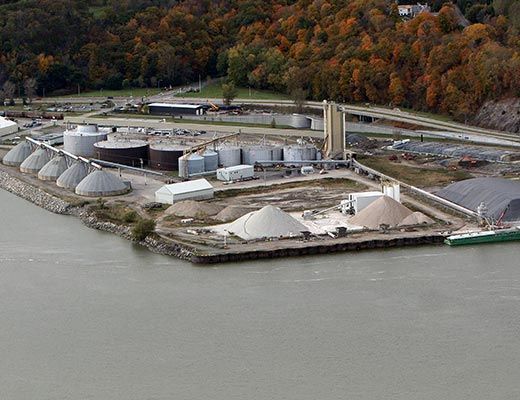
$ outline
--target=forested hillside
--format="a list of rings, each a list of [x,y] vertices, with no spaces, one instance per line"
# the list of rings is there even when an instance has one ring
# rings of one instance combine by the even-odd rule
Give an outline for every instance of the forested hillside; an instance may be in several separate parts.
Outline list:
[[[63,92],[87,89],[177,85],[209,76],[228,76],[236,85],[275,90],[318,100],[326,98],[341,101],[369,102],[451,113],[459,118],[473,112],[486,100],[520,95],[520,37],[517,29],[520,1],[453,1],[473,24],[464,29],[458,25],[457,13],[450,2],[434,0],[429,3],[438,14],[423,14],[411,20],[402,20],[398,15],[396,2],[388,0],[205,0],[170,1],[162,0],[91,1],[69,0],[23,0],[0,2],[0,87],[4,88],[2,96],[8,98],[20,94]]]

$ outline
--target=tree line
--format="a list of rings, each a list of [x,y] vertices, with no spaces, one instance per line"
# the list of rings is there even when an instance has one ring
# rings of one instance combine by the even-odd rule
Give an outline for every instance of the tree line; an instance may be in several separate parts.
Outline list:
[[[429,2],[436,14],[424,13],[409,21],[399,18],[396,1],[390,0],[110,0],[19,0],[0,5],[0,79],[1,97],[9,99],[18,94],[26,95],[60,94],[87,89],[117,89],[129,87],[160,87],[183,84],[210,76],[227,76],[230,86],[246,86],[289,93],[295,98],[322,99],[350,102],[370,102],[448,113],[461,118],[475,111],[486,100],[520,95],[520,39],[516,21],[519,1],[484,1],[456,0],[452,2],[435,0]],[[455,4],[473,24],[465,28],[460,24],[460,16]]]

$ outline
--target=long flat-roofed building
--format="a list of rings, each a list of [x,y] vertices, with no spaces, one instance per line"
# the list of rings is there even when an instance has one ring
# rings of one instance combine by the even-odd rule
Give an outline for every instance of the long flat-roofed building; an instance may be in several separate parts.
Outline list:
[[[148,105],[149,113],[153,115],[203,115],[207,107],[203,105],[193,104],[184,104],[162,103],[151,103]]]

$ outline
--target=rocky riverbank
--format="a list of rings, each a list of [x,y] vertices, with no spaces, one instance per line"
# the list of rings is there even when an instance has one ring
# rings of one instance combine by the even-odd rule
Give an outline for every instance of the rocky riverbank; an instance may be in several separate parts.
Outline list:
[[[85,207],[75,207],[63,200],[10,175],[8,172],[0,171],[0,189],[3,189],[36,205],[50,212],[57,214],[78,216],[85,226],[95,229],[115,234],[127,240],[133,241],[130,227],[116,224],[108,221],[101,220],[88,211]],[[193,253],[191,250],[179,244],[166,242],[159,236],[155,235],[149,237],[138,243],[153,252],[160,254],[172,256],[185,260],[191,260]]]
[[[72,213],[74,207],[73,207],[68,203],[59,198],[52,195],[40,189],[30,185],[10,175],[6,172],[0,170],[0,188],[12,193],[46,210],[57,214],[68,215]]]

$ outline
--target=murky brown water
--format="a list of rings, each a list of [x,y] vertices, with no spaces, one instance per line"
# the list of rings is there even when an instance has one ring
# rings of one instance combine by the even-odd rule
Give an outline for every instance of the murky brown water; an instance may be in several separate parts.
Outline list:
[[[85,228],[77,219],[53,215],[0,190],[0,399],[112,399],[130,400],[155,399],[386,399],[520,399],[520,269],[517,244],[461,248],[435,247],[267,261],[205,268],[150,253],[119,238]]]

